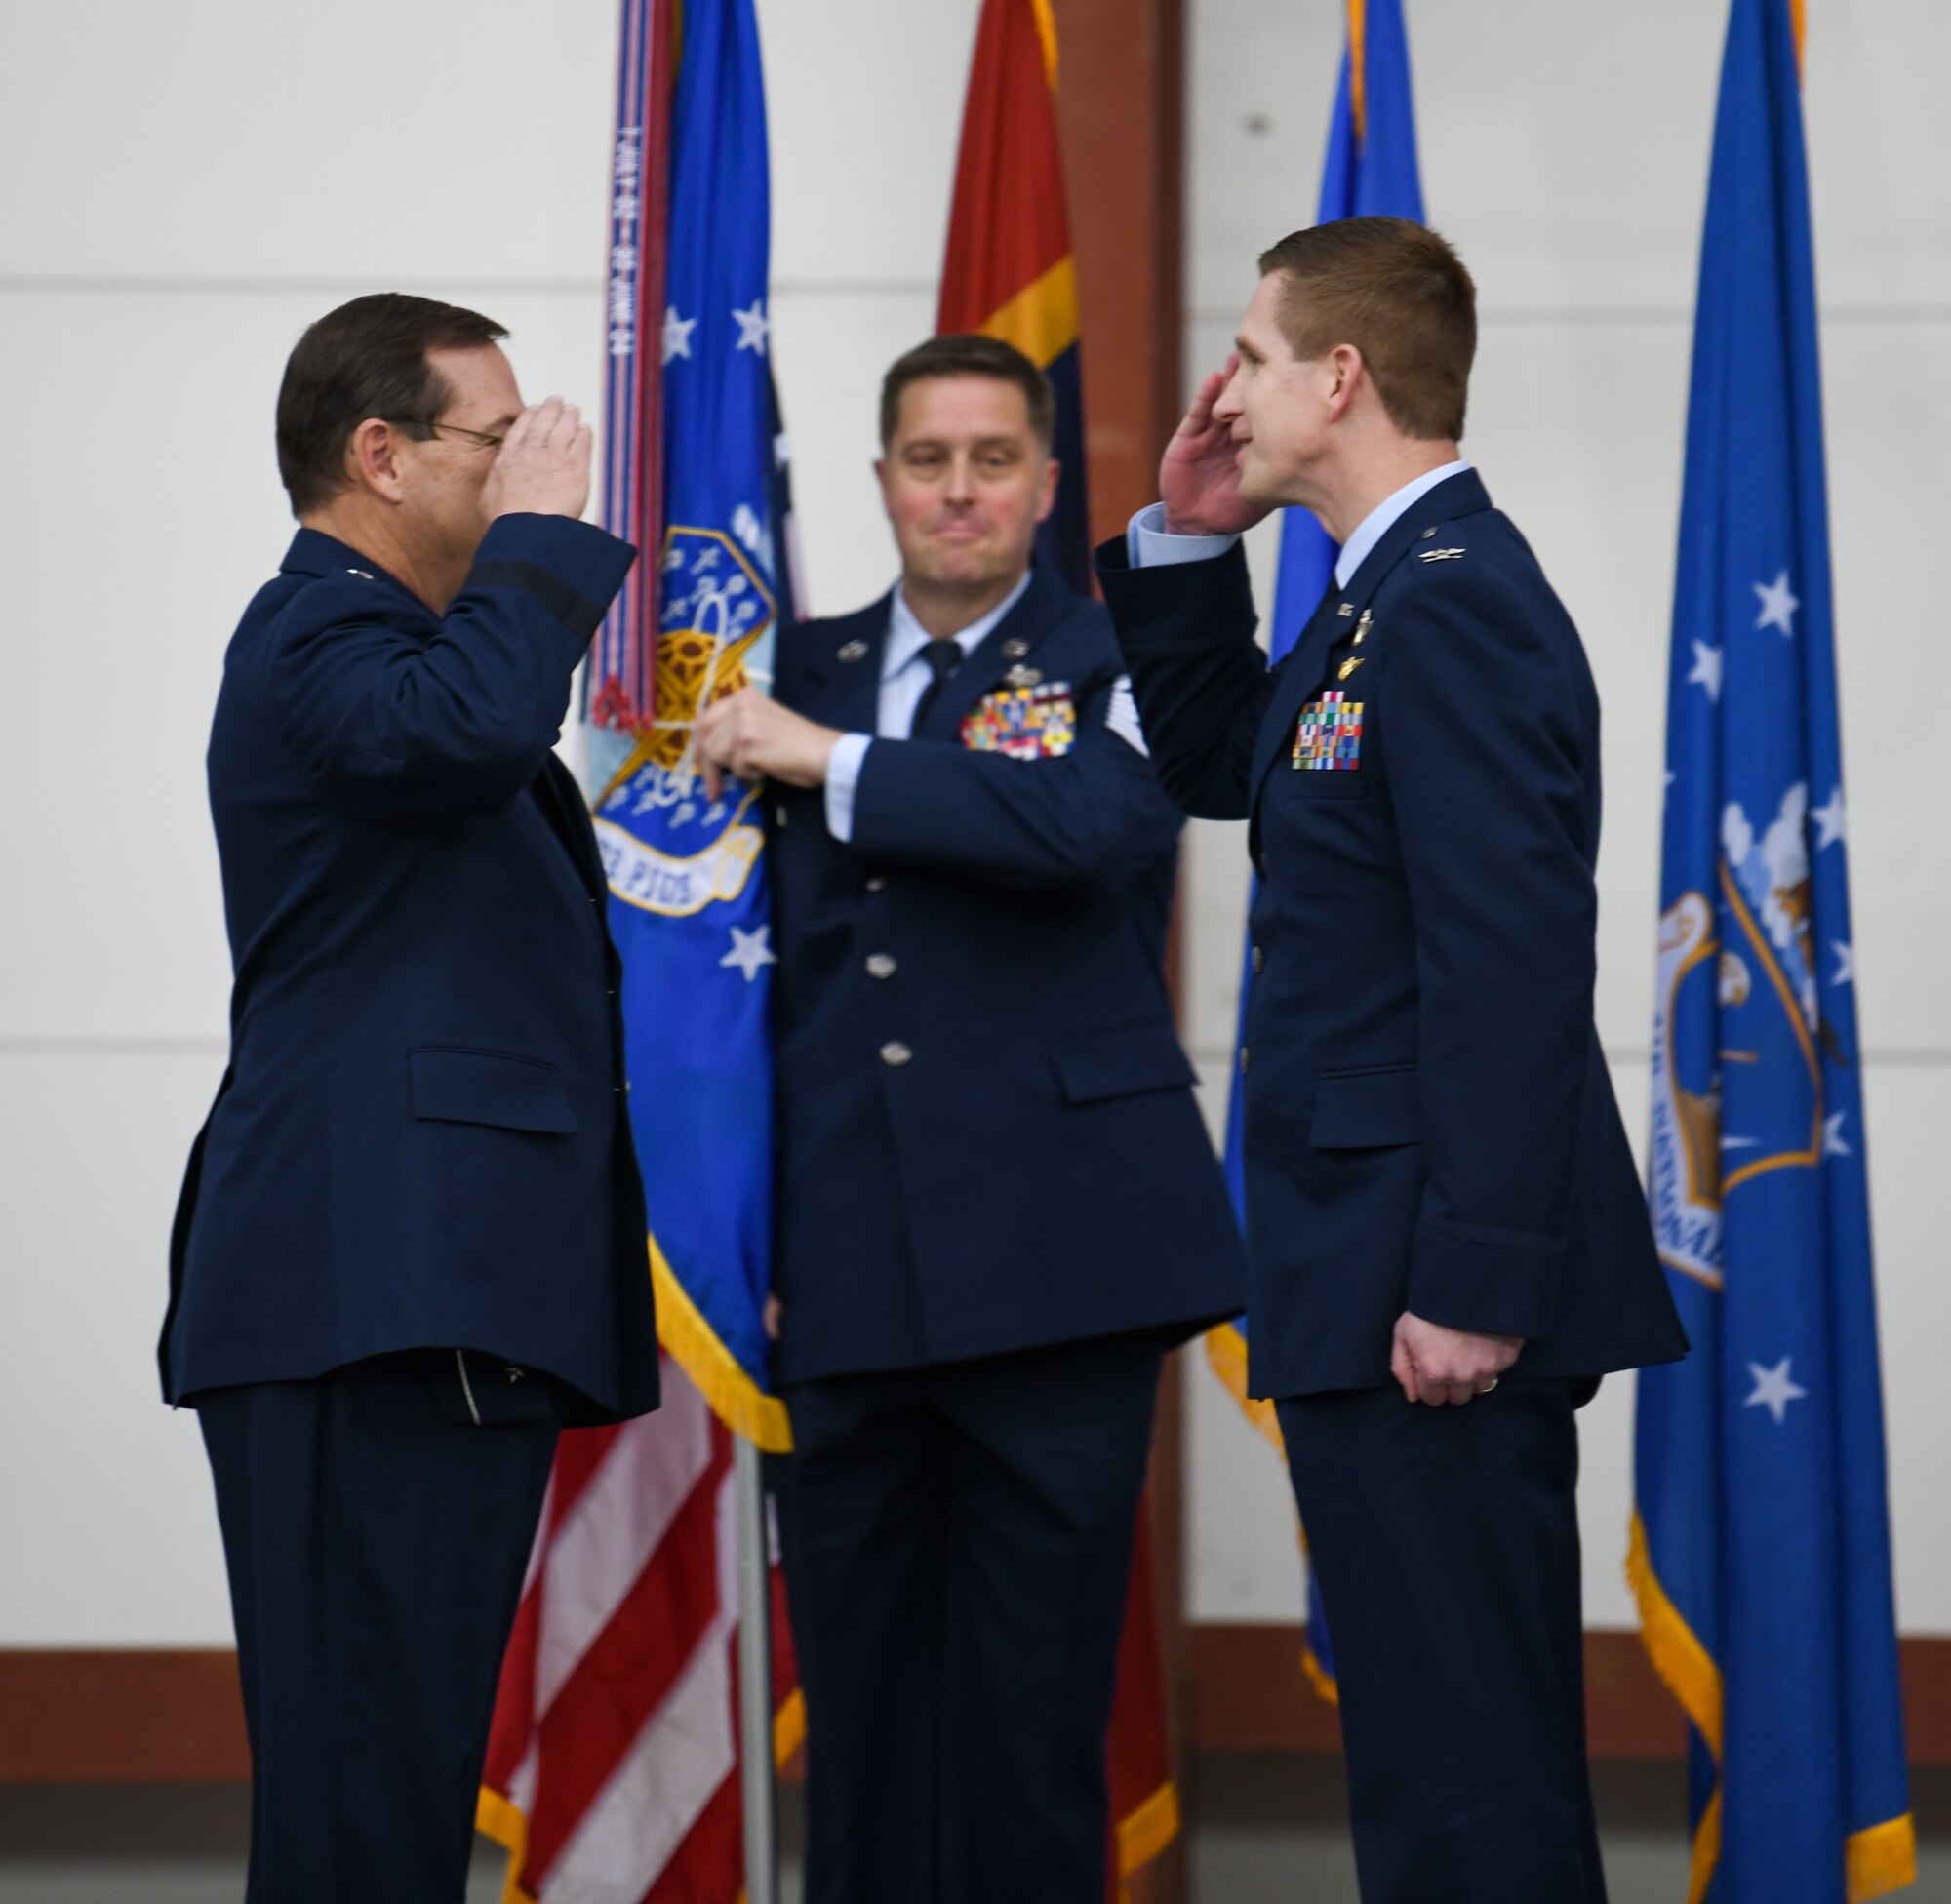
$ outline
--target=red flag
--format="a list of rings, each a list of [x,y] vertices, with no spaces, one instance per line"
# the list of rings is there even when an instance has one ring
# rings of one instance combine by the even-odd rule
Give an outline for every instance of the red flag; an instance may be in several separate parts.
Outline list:
[[[1055,508],[1039,532],[1038,554],[1079,594],[1091,592],[1090,536],[1084,444],[1076,275],[1071,251],[1054,99],[1057,46],[1047,0],[984,0],[968,92],[937,320],[939,333],[980,333],[1015,344],[1049,375],[1057,398],[1054,452],[1063,468]]]

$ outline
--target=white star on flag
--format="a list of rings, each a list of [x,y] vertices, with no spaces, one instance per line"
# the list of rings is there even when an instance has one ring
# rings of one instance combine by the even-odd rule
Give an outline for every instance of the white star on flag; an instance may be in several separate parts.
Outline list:
[[[680,317],[674,306],[667,306],[662,325],[661,360],[666,365],[678,357],[691,359],[690,337],[697,322],[696,318],[687,320]]]
[[[719,963],[721,968],[737,968],[748,983],[754,980],[762,968],[776,964],[776,957],[769,945],[769,925],[762,925],[753,932],[744,932],[735,926],[730,929],[733,942],[732,949]]]
[[[1846,1157],[1853,1155],[1852,1147],[1842,1136],[1842,1127],[1849,1113],[1839,1112],[1825,1118],[1823,1137],[1823,1156],[1828,1157]]]
[[[732,315],[740,329],[736,350],[750,349],[763,358],[766,354],[770,321],[764,311],[763,298],[755,300],[749,311],[734,307]]]
[[[1807,1391],[1793,1381],[1791,1374],[1791,1358],[1786,1357],[1777,1365],[1768,1370],[1753,1362],[1747,1366],[1756,1385],[1754,1391],[1746,1400],[1744,1407],[1767,1407],[1778,1426],[1784,1421],[1788,1404],[1795,1400],[1807,1398]]]
[[[1827,804],[1812,810],[1812,816],[1818,826],[1817,851],[1846,840],[1846,814],[1844,793],[1839,784],[1833,791]]]
[[[1695,640],[1692,644],[1694,658],[1693,668],[1688,679],[1688,685],[1704,685],[1712,701],[1718,701],[1722,684],[1724,651]]]
[[[1785,638],[1793,638],[1793,616],[1801,605],[1790,589],[1786,569],[1780,571],[1773,584],[1752,583],[1761,604],[1761,611],[1755,625],[1757,630],[1772,626],[1778,628]]]
[[[1831,981],[1833,987],[1853,983],[1855,974],[1853,945],[1846,942],[1832,942],[1832,948],[1838,959],[1838,968]]]

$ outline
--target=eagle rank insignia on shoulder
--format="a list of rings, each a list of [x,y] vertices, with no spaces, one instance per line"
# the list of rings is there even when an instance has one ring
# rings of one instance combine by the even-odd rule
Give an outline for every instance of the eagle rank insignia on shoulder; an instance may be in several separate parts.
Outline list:
[[[1359,768],[1365,703],[1349,701],[1342,690],[1330,690],[1303,707],[1296,728],[1290,766],[1295,770],[1326,771],[1350,771]]]
[[[960,731],[964,746],[976,751],[998,751],[1016,759],[1058,758],[1068,753],[1076,741],[1077,718],[1071,684],[1066,681],[1044,683],[1034,670],[1026,670],[1033,678],[1023,685],[1004,688],[986,694],[965,717]]]

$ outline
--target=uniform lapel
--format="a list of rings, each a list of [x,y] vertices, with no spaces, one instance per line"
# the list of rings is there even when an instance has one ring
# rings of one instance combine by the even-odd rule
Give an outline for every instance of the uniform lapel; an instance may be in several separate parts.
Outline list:
[[[818,649],[800,665],[809,693],[792,703],[798,711],[844,732],[876,734],[878,724],[879,693],[893,600],[892,593],[868,608],[826,624]]]
[[[1040,569],[1033,569],[1029,587],[1006,616],[985,637],[952,676],[934,706],[918,737],[957,739],[968,713],[1016,666],[1033,667],[1035,651],[1045,636],[1060,620],[1072,598],[1064,585]]]
[[[586,889],[593,893],[603,893],[607,882],[581,792],[569,769],[550,751],[534,789],[552,829],[561,840]]]

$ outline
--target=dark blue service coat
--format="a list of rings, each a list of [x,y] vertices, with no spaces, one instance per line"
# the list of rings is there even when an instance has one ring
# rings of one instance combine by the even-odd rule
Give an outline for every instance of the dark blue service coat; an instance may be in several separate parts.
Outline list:
[[[1190,814],[1252,820],[1250,846],[1261,880],[1251,923],[1254,969],[1244,1049],[1252,1390],[1274,1397],[1387,1384],[1392,1329],[1405,1308],[1440,1325],[1528,1337],[1514,1375],[1583,1376],[1678,1358],[1685,1350],[1593,1020],[1600,779],[1599,700],[1577,634],[1523,538],[1469,471],[1433,488],[1391,527],[1343,589],[1331,590],[1287,659],[1270,671],[1259,648],[1244,554],[1134,571],[1121,540],[1098,550],[1099,571],[1163,785]]]
[[[1105,725],[1122,663],[1104,612],[1042,573],[952,678],[915,739],[876,739],[863,760],[849,845],[828,833],[821,791],[775,790],[774,858],[780,1156],[776,1281],[785,1318],[774,1368],[781,1381],[953,1361],[1141,1329],[1190,1329],[1237,1312],[1243,1298],[1241,1245],[1175,1028],[1162,966],[1179,822],[1143,755]],[[891,597],[851,616],[802,623],[780,637],[776,693],[787,706],[843,731],[874,732]],[[964,722],[1017,668],[1075,710],[1075,742],[1067,750],[1029,760],[965,745]]]
[[[228,649],[207,762],[234,971],[230,1067],[190,1162],[172,1242],[172,1297],[160,1348],[164,1392],[172,1402],[217,1386],[298,1379],[386,1351],[467,1346],[562,1378],[601,1416],[647,1411],[657,1400],[657,1366],[642,1194],[624,1110],[621,1031],[601,868],[580,791],[553,755],[576,666],[635,552],[598,530],[564,518],[513,514],[492,524],[464,587],[442,617],[346,544],[300,529],[276,577],[252,601]]]

